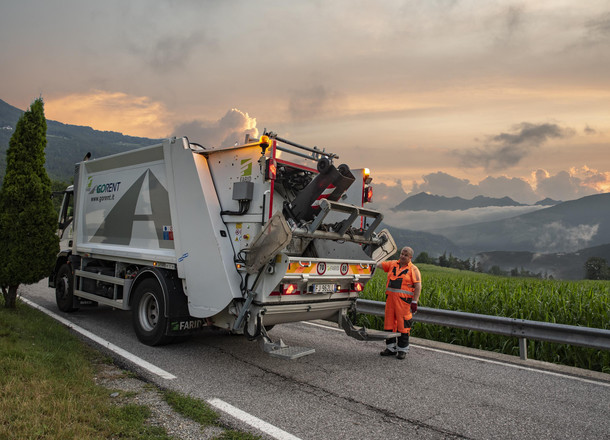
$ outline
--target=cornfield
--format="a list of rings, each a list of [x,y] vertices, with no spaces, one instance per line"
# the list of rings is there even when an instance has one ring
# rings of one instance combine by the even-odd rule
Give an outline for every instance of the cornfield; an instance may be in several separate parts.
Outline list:
[[[418,305],[426,307],[546,322],[606,329],[610,329],[610,281],[566,281],[500,277],[422,264],[418,266],[422,274],[423,289]],[[424,324],[415,322],[411,333],[417,337],[519,356],[519,340],[515,338],[467,330]],[[610,352],[582,347],[528,340],[528,358],[610,373]],[[385,274],[379,269],[366,287],[361,298],[385,302]],[[383,318],[370,316],[360,316],[358,324],[377,329],[383,329]]]

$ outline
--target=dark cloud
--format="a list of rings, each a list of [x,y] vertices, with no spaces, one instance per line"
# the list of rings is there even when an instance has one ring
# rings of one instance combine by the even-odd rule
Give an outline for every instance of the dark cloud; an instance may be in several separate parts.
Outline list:
[[[288,106],[288,110],[290,115],[293,120],[307,120],[322,116],[331,112],[335,109],[339,108],[339,105],[344,99],[340,93],[333,91],[322,85],[318,85],[305,89],[293,90],[289,99]]]
[[[131,33],[124,29],[120,31],[120,38],[125,51],[135,58],[143,65],[148,67],[152,73],[160,74],[173,73],[186,67],[190,61],[200,59],[202,45],[207,50],[216,47],[216,42],[207,36],[203,30],[186,30],[179,28],[156,29],[152,23],[153,28],[139,33]]]
[[[590,38],[595,41],[605,40],[610,39],[610,12],[598,18],[588,21],[586,25]]]
[[[509,34],[513,34],[521,25],[523,20],[522,15],[523,17],[523,6],[518,6],[512,5],[507,9],[505,18],[506,20],[506,29]]]
[[[247,134],[253,137],[258,137],[258,132],[256,125],[256,119],[249,117],[248,114],[236,109],[231,109],[223,117],[216,121],[206,121],[196,120],[186,123],[178,125],[174,130],[174,136],[187,136],[191,141],[199,143],[206,147],[220,147],[243,143]]]
[[[194,50],[204,39],[201,34],[196,33],[191,35],[173,35],[162,37],[155,41],[149,49],[144,52],[144,56],[150,66],[155,69],[162,72],[172,71],[177,68],[184,67],[190,58]]]
[[[463,151],[454,150],[454,155],[460,158],[460,165],[471,168],[482,166],[488,171],[500,171],[517,164],[533,150],[537,148],[549,139],[556,138],[564,138],[572,135],[573,130],[560,127],[556,124],[535,124],[524,122],[513,127],[510,132],[488,137],[484,143],[483,147],[477,147]]]
[[[588,135],[592,135],[597,133],[597,131],[589,126],[590,125],[587,125],[584,130],[585,134]]]
[[[523,27],[524,23],[524,10],[523,6],[510,5],[510,6],[500,12],[498,18],[492,17],[499,25],[496,30],[498,34],[496,38],[496,43],[504,45],[510,43]]]

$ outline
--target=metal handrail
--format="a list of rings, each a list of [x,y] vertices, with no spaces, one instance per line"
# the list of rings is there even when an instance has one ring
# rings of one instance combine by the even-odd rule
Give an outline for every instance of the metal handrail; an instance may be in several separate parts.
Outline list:
[[[527,339],[581,346],[605,350],[610,350],[610,330],[560,324],[488,315],[470,313],[423,307],[418,307],[418,312],[412,317],[415,321],[424,323],[484,332],[519,338],[520,359],[527,359]],[[384,316],[385,303],[378,301],[358,299],[356,303],[357,312],[377,316]]]

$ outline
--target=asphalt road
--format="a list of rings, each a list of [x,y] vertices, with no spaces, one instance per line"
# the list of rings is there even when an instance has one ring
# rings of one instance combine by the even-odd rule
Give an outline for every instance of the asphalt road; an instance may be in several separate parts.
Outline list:
[[[276,326],[269,334],[274,339],[281,338],[288,345],[316,348],[314,354],[293,360],[279,359],[264,353],[257,343],[223,331],[207,329],[184,343],[154,348],[140,344],[133,333],[130,313],[103,307],[86,307],[72,314],[60,313],[55,304],[54,293],[44,282],[19,288],[22,296],[174,375],[175,379],[164,379],[134,365],[130,366],[155,383],[206,401],[219,399],[281,430],[278,435],[264,434],[265,438],[336,439],[429,439],[452,438],[481,439],[610,439],[610,375],[532,361],[521,361],[517,358],[415,339],[407,357],[404,361],[378,356],[384,343],[357,341],[346,336],[342,331],[313,323],[298,323]],[[240,428],[259,434],[255,429],[226,415],[225,419]]]

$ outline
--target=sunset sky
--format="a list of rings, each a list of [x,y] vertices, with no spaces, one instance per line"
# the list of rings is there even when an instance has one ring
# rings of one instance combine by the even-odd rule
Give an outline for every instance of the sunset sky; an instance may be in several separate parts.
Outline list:
[[[269,130],[302,144],[327,148],[353,167],[370,167],[381,194],[399,203],[407,194],[422,191],[449,196],[508,196],[527,204],[548,197],[562,201],[610,190],[610,3],[606,1],[372,1],[350,0],[316,1],[194,1],[114,0],[94,1],[2,1],[0,8],[0,98],[23,110],[38,96],[44,97],[47,119],[150,138],[186,135],[193,141],[211,146],[243,140],[245,130]]]

